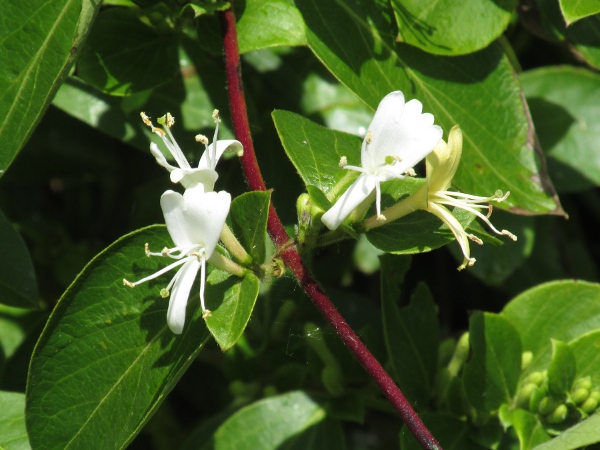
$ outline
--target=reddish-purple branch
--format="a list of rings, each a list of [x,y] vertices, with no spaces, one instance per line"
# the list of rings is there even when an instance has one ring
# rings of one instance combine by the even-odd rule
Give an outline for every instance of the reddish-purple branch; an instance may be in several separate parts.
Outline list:
[[[281,254],[282,260],[290,270],[318,309],[335,330],[342,340],[377,384],[397,411],[424,449],[443,450],[423,423],[395,383],[346,322],[306,268],[294,247],[290,247],[290,239],[272,204],[270,204],[268,230]],[[244,153],[241,159],[244,172],[251,190],[267,190],[254,151],[250,130],[242,82],[234,9],[230,8],[220,14],[225,54],[225,65],[233,126],[236,137],[244,146]]]

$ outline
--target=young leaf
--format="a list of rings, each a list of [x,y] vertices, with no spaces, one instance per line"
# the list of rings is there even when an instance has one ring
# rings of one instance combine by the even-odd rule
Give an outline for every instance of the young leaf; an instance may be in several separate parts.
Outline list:
[[[173,32],[162,32],[143,23],[132,9],[112,8],[101,12],[77,63],[78,76],[97,89],[112,95],[127,95],[156,87],[166,82],[177,73],[179,68],[178,51],[178,36]]]
[[[529,450],[537,447],[536,446],[550,440],[550,436],[546,432],[538,419],[528,411],[520,409],[517,409],[512,412],[512,425],[518,437],[520,445],[520,450]]]
[[[502,315],[510,321],[520,334],[523,345],[523,351],[532,351],[533,359],[527,371],[545,370],[551,360],[551,338],[565,342],[569,342],[586,333],[600,329],[600,285],[581,281],[569,281],[552,282],[540,285],[524,292],[512,300],[502,311]]]
[[[424,111],[433,113],[436,121],[447,131],[456,124],[460,125],[464,135],[464,147],[462,160],[453,184],[462,191],[480,195],[490,195],[499,190],[512,192],[506,203],[522,212],[562,212],[546,175],[540,170],[539,157],[533,149],[532,127],[528,121],[520,87],[510,63],[497,44],[471,55],[452,58],[436,57],[406,45],[396,44],[392,26],[374,2],[362,3],[337,0],[302,0],[296,2],[305,20],[307,37],[310,48],[335,76],[374,110],[385,95],[397,89],[404,91],[407,99],[417,98],[424,104]]]
[[[398,308],[397,303],[399,299],[399,286],[403,280],[403,273],[409,266],[398,269],[398,264],[406,265],[410,258],[388,255],[382,255],[381,260],[381,288],[382,318],[387,349],[394,370],[395,378],[400,388],[409,401],[414,405],[426,407],[432,394],[437,365],[437,357],[440,335],[436,306],[426,285],[420,284],[414,294],[409,305],[403,308]]]
[[[265,247],[266,231],[270,200],[270,192],[265,192],[253,191],[240,195],[233,200],[228,218],[228,222],[231,227],[233,232],[242,245],[253,258],[256,263],[260,264],[264,262],[265,258]]]
[[[553,439],[534,448],[534,450],[573,450],[582,448],[586,448],[586,446],[600,442],[600,414],[594,414],[585,420],[566,430]]]
[[[100,441],[105,448],[124,448],[136,435],[166,396],[209,338],[197,301],[191,302],[183,334],[176,336],[169,330],[166,320],[168,301],[160,297],[159,292],[169,281],[161,279],[131,288],[123,285],[123,278],[138,279],[153,273],[167,263],[160,258],[147,258],[144,251],[144,243],[159,248],[173,245],[164,226],[152,226],[124,236],[106,249],[91,261],[67,290],[56,306],[33,353],[28,380],[26,419],[32,446],[37,449],[94,448]]]
[[[498,2],[483,2],[476,0],[470,0],[461,2],[432,0],[392,0],[392,6],[399,26],[398,41],[410,44],[430,53],[441,55],[458,55],[475,52],[486,47],[502,34],[508,25],[517,3],[515,0],[505,0]]]
[[[600,13],[600,3],[594,0],[559,0],[560,7],[566,23],[568,26],[580,19]]]
[[[2,44],[0,52],[0,114],[2,121],[0,128],[0,141],[2,149],[0,153],[0,170],[5,170],[29,137],[51,100],[58,87],[68,72],[80,48],[87,36],[91,22],[101,2],[97,0],[76,1],[72,0],[32,0],[24,3],[18,2],[5,2],[0,9],[0,40]]]
[[[326,417],[325,410],[305,393],[301,391],[294,391],[285,394],[264,399],[248,406],[237,412],[221,425],[213,437],[215,448],[222,450],[236,450],[241,448],[272,449],[278,449],[285,442],[307,431]]]
[[[600,388],[600,356],[598,352],[598,347],[600,344],[600,330],[597,330],[583,335],[577,339],[569,343],[569,347],[574,356],[575,362],[577,369],[577,378],[590,376],[592,380],[592,386],[595,388]]]
[[[339,167],[340,157],[346,156],[349,165],[360,165],[360,155],[361,141],[358,137],[345,133],[328,129],[296,114],[285,111],[277,110],[272,113],[273,120],[286,153],[306,185],[314,185],[324,193],[329,201],[334,201],[358,176],[357,172],[343,169]]]
[[[0,253],[0,303],[11,306],[23,308],[35,308],[38,304],[38,300],[37,283],[33,266],[28,250],[19,234],[0,210],[0,241],[2,244],[2,250]]]
[[[29,442],[25,422],[25,395],[21,393],[11,392],[0,392],[0,448],[7,450],[27,450],[31,448]]]
[[[510,403],[516,391],[521,369],[521,342],[515,327],[505,318],[496,314],[477,312],[470,317],[469,338],[472,351],[471,358],[464,367],[463,382],[468,400],[475,408],[485,411],[493,411],[498,409],[502,403]]]
[[[600,75],[584,69],[567,66],[557,66],[538,69],[526,72],[520,75],[537,133],[547,158],[549,172],[556,187],[559,192],[570,192],[583,190],[600,185],[600,161],[596,158],[598,141],[600,143],[600,121],[597,114],[597,106],[600,102]]]
[[[242,334],[251,316],[259,292],[260,282],[254,274],[248,273],[241,279],[220,270],[213,270],[206,280],[205,296],[207,303],[207,308],[211,311],[211,315],[206,318],[206,324],[209,330],[219,345],[223,352],[233,346]]]
[[[548,387],[550,394],[562,399],[572,387],[576,374],[576,360],[570,346],[563,342],[552,339],[552,359],[547,371],[548,377]]]

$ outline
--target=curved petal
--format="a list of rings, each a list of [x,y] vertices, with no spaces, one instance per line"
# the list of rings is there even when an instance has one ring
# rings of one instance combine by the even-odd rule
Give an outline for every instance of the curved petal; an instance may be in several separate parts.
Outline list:
[[[185,323],[186,308],[193,283],[201,266],[200,260],[193,255],[181,268],[176,275],[177,278],[175,282],[171,293],[167,315],[167,322],[169,327],[174,334],[181,334]]]
[[[188,221],[185,215],[185,201],[182,195],[174,191],[168,190],[161,197],[160,202],[168,231],[173,241],[177,247],[187,247],[194,244],[191,238]]]
[[[167,169],[169,172],[173,172],[173,171],[178,169],[177,167],[173,166],[168,163],[166,158],[157,145],[153,142],[150,145],[150,150],[152,154],[155,158],[158,164],[163,167]]]
[[[375,177],[362,173],[356,180],[344,193],[330,209],[322,216],[321,221],[331,230],[336,230],[343,221],[351,214],[353,210],[371,194],[375,188],[377,181]]]
[[[215,147],[215,142],[211,143],[203,154],[199,162],[198,167],[200,169],[215,169],[217,163],[221,156],[227,151],[231,151],[235,152],[237,156],[242,156],[243,152],[243,146],[238,140],[218,140],[216,143],[216,150]],[[210,160],[211,164],[209,164],[209,156]]]
[[[204,191],[209,192],[214,190],[214,185],[218,177],[218,173],[214,170],[206,168],[198,168],[196,169],[175,169],[171,174],[171,181],[175,183],[180,182],[185,189],[193,188],[201,184]]]
[[[450,186],[459,164],[462,152],[462,133],[459,127],[455,126],[450,131],[447,145],[442,139],[438,144],[434,150],[426,157],[426,174],[431,192],[446,191]]]
[[[428,113],[422,114],[422,103],[415,99],[404,103],[404,95],[398,90],[387,95],[381,102],[369,128],[370,136],[370,143],[363,142],[362,165],[369,173],[378,174],[377,170],[385,163],[386,156],[395,156],[400,159],[393,166],[385,167],[381,174],[386,180],[405,173],[406,170],[414,166],[429,153],[430,153],[442,137],[442,128],[433,124],[433,116]]]
[[[195,189],[188,189],[184,194],[186,209],[184,215],[188,225],[187,230],[190,240],[196,244],[201,244],[205,251],[205,259],[210,258],[218,242],[230,208],[231,200],[230,194],[224,191],[216,192],[200,192]]]

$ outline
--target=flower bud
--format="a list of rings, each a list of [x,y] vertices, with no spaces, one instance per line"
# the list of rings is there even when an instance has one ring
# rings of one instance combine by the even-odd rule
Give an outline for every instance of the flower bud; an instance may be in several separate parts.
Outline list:
[[[599,390],[596,388],[590,392],[590,397],[595,399],[599,401],[600,403],[600,390]]]
[[[531,383],[524,385],[518,392],[517,397],[517,403],[520,407],[525,408],[528,406],[533,393],[538,389],[538,385]]]
[[[531,396],[529,403],[529,408],[532,413],[536,413],[538,412],[541,400],[546,397],[547,391],[547,387],[542,386],[535,390],[534,390]]]
[[[555,424],[562,423],[566,418],[568,413],[568,409],[566,405],[564,404],[560,404],[560,405],[556,407],[552,413],[545,419],[549,423]]]
[[[598,406],[598,400],[590,396],[580,407],[585,413],[590,414],[594,412]]]
[[[527,351],[522,353],[522,359],[521,366],[522,370],[526,370],[527,368],[531,363],[533,359],[533,354],[531,351]]]
[[[552,413],[558,406],[560,403],[559,401],[549,396],[547,396],[542,399],[539,404],[538,412],[540,415],[544,415]]]
[[[588,398],[590,394],[590,390],[583,388],[578,388],[571,394],[571,398],[574,403],[578,405],[579,405],[585,402]]]
[[[526,383],[531,383],[535,384],[539,386],[541,385],[545,378],[545,376],[544,372],[536,371],[527,376],[525,380]]]
[[[590,376],[588,376],[580,379],[575,382],[575,389],[580,389],[580,388],[588,390],[588,391],[592,389],[592,381]]]

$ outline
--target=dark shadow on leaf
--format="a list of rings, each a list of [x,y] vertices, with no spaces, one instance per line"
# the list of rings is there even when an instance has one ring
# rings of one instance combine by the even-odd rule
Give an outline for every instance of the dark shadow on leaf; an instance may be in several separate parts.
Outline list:
[[[567,133],[572,125],[576,120],[566,109],[559,105],[542,98],[535,97],[526,99],[529,106],[536,131],[540,139],[540,143],[546,154],[551,153],[551,149],[559,142],[560,142]]]
[[[425,46],[425,45],[437,47],[446,50],[451,50],[451,48],[440,44],[431,39],[437,28],[429,24],[413,14],[399,2],[394,2],[394,8],[398,15],[400,23],[398,25],[401,33],[412,34],[418,42]]]

